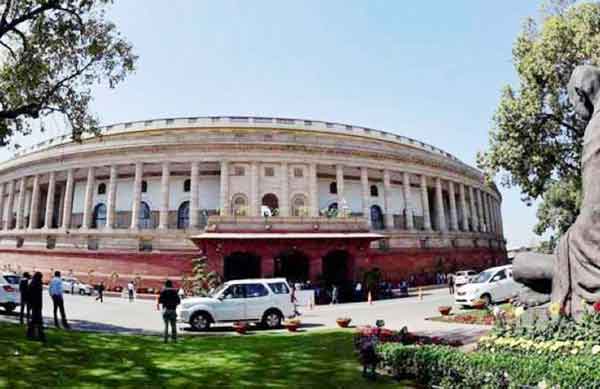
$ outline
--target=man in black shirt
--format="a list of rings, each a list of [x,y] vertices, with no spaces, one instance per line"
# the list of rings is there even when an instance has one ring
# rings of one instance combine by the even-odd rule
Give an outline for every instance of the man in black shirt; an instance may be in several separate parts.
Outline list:
[[[31,278],[29,272],[24,272],[19,283],[19,287],[21,303],[20,308],[20,323],[24,325],[24,314],[26,311],[26,317],[27,323],[29,323],[30,317],[31,308],[28,299],[28,293],[30,278]]]
[[[163,312],[162,314],[165,326],[164,333],[164,343],[168,342],[168,332],[169,324],[171,327],[171,336],[174,343],[176,341],[177,333],[176,324],[177,316],[176,309],[181,301],[176,290],[173,286],[171,281],[167,280],[165,283],[165,288],[161,292],[158,299],[157,308],[158,310],[162,304]]]

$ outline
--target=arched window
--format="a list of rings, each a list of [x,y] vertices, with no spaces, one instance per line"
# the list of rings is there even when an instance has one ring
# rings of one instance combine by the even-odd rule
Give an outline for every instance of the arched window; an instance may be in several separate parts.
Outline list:
[[[100,183],[98,186],[97,193],[98,195],[102,195],[106,194],[106,184],[104,183]]]
[[[98,203],[94,208],[92,226],[94,228],[101,228],[105,226],[106,224],[107,212],[106,205],[102,203]]]
[[[141,186],[141,193],[147,193],[147,183],[144,179],[144,181],[142,181]]]
[[[248,202],[247,197],[243,194],[237,194],[232,197],[232,214],[234,215],[243,216],[247,214],[247,206]]]
[[[378,197],[378,187],[375,185],[371,185],[370,190],[371,197]]]
[[[151,210],[149,206],[146,202],[142,201],[140,204],[139,215],[139,228],[142,229],[149,229],[153,228],[151,214]],[[142,187],[143,189],[143,184]]]
[[[305,211],[307,202],[305,196],[300,194],[293,197],[292,202],[292,216],[305,216]]]
[[[190,192],[191,186],[191,181],[190,179],[186,179],[184,182],[183,187],[183,191],[186,192]]]
[[[384,229],[384,224],[383,213],[381,209],[382,208],[377,205],[373,205],[370,209],[371,217],[371,222],[373,229],[377,230],[381,230]]]
[[[331,182],[329,188],[330,194],[337,194],[337,184],[334,180],[334,182]]]
[[[177,227],[179,229],[185,229],[189,228],[189,201],[184,201],[180,206],[178,210]]]

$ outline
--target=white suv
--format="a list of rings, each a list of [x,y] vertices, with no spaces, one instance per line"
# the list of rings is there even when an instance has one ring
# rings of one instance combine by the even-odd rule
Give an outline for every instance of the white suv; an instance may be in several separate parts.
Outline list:
[[[220,286],[208,297],[185,298],[178,308],[178,315],[179,321],[189,323],[195,330],[207,330],[212,323],[244,321],[260,323],[268,328],[279,328],[283,319],[294,315],[294,306],[291,301],[290,288],[285,278],[273,278],[271,279],[252,279],[229,281]]]
[[[68,293],[73,293],[73,294],[77,293],[81,295],[92,295],[93,287],[90,285],[83,283],[76,278],[66,276],[68,277],[62,277],[63,292]]]
[[[456,287],[461,286],[470,283],[473,279],[477,277],[477,272],[473,270],[463,270],[465,271],[460,271],[456,272],[454,282]]]
[[[457,288],[455,294],[455,299],[456,303],[465,306],[472,306],[474,301],[483,300],[488,304],[496,302],[508,300],[516,295],[520,287],[518,283],[513,279],[512,272],[512,264],[488,269],[482,272],[470,283]]]
[[[10,313],[20,304],[20,296],[19,287],[20,277],[13,273],[3,272],[0,275],[0,304],[4,309],[6,311]]]

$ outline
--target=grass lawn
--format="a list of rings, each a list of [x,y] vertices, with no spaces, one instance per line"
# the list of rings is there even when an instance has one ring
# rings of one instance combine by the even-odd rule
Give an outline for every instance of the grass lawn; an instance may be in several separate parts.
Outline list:
[[[269,333],[241,336],[198,336],[182,338],[177,344],[164,345],[160,337],[87,333],[47,330],[47,345],[25,340],[25,329],[16,325],[0,324],[0,387],[71,388],[123,387],[150,388],[176,387],[233,388],[361,388],[404,387],[388,377],[379,377],[375,383],[363,379],[352,344],[353,331],[326,331],[291,334]]]

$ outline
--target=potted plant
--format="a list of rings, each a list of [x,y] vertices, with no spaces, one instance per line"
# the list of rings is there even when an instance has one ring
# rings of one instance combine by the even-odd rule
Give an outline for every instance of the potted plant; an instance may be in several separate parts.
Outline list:
[[[439,313],[440,312],[442,316],[448,316],[450,313],[452,309],[452,307],[450,306],[442,306],[438,307],[438,309]]]
[[[351,321],[351,318],[347,317],[341,317],[337,319],[336,320],[337,325],[342,328],[347,328],[349,325]]]
[[[241,334],[246,334],[248,327],[247,323],[243,322],[234,322],[233,325],[234,330],[238,333]]]
[[[289,332],[296,332],[301,323],[299,319],[289,319],[285,321],[284,320],[283,326],[287,328]]]

